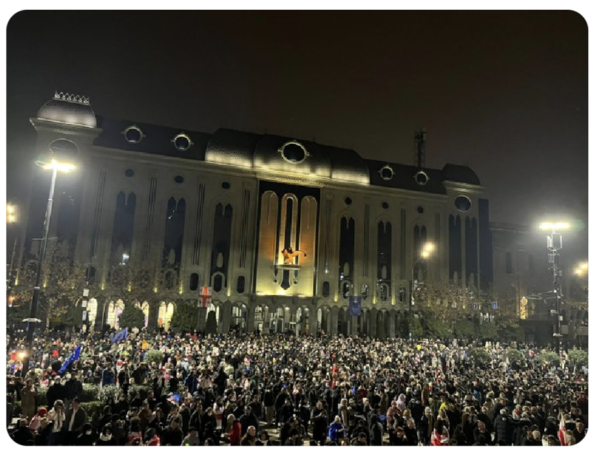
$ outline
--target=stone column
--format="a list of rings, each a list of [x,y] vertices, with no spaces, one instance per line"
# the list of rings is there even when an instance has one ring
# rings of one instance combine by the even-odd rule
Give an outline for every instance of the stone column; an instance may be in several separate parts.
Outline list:
[[[369,334],[368,332],[369,337],[374,338],[377,336],[377,315],[379,310],[377,308],[373,307],[370,311],[370,317],[371,315],[369,330]]]
[[[229,301],[225,301],[221,307],[222,313],[222,321],[218,326],[218,332],[223,333],[228,333],[230,329],[231,320],[232,312],[232,303]]]
[[[388,338],[395,338],[395,332],[396,320],[397,312],[392,310],[391,310],[389,311],[388,312],[388,317],[387,321],[388,327]]]
[[[313,306],[309,308],[309,333],[311,336],[315,336],[317,332],[317,315],[318,307]]]
[[[330,327],[329,331],[330,335],[336,336],[338,333],[338,315],[339,309],[337,306],[333,306],[330,311],[330,317],[329,315],[330,320],[329,327]]]
[[[251,302],[251,303],[247,305],[247,309],[246,328],[247,332],[251,333],[254,332],[255,328],[256,328],[255,323],[255,317],[256,303]]]
[[[149,305],[148,326],[148,331],[152,331],[156,329],[158,325],[158,319],[160,300],[152,298],[154,299],[148,300]]]
[[[207,308],[202,307],[198,307],[198,314],[197,327],[198,331],[202,332],[205,330],[206,326]]]
[[[105,294],[101,294],[94,297],[89,298],[95,298],[97,302],[97,310],[96,317],[94,325],[94,330],[97,332],[102,331],[103,321],[106,317],[107,309],[107,302],[108,300]]]
[[[357,335],[358,329],[358,317],[356,316],[350,316],[350,330],[349,335],[353,335],[351,336]]]

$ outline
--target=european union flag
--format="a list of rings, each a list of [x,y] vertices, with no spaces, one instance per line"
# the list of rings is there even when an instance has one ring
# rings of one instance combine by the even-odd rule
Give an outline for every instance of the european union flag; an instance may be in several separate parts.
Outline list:
[[[116,333],[113,337],[111,341],[112,343],[116,343],[127,338],[128,332],[128,328],[126,328],[121,331]]]
[[[352,316],[360,316],[361,314],[361,296],[350,296],[349,300],[349,314]]]
[[[75,361],[80,358],[81,350],[82,346],[80,344],[76,349],[69,357],[62,366],[58,373],[62,374],[66,371],[70,364],[71,364]]]

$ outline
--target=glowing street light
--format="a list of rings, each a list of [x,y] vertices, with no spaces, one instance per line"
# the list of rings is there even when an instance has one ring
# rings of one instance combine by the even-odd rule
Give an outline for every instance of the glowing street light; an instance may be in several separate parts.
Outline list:
[[[578,276],[582,276],[586,273],[587,273],[588,268],[588,264],[586,261],[585,263],[581,263],[575,268],[574,273],[574,274]]]
[[[570,223],[566,222],[544,222],[539,225],[540,230],[562,230],[569,229],[571,225]]]
[[[571,224],[567,222],[544,222],[539,225],[539,229],[550,231],[550,235],[547,235],[548,262],[552,265],[553,275],[553,283],[555,298],[555,308],[550,313],[555,316],[554,334],[553,335],[556,340],[555,346],[557,354],[560,354],[560,341],[561,335],[560,299],[562,296],[560,284],[562,273],[559,269],[559,252],[562,248],[562,235],[557,231],[570,229]]]
[[[7,206],[7,223],[16,223],[17,221],[17,208],[15,205],[9,204]]]
[[[423,248],[424,251],[427,252],[431,252],[435,249],[435,245],[432,243],[426,243]]]
[[[48,162],[40,161],[36,161],[36,165],[40,166],[44,170],[51,170],[52,174],[44,224],[44,231],[40,249],[39,259],[37,267],[36,281],[33,290],[33,295],[30,308],[29,318],[36,318],[39,300],[42,277],[42,270],[46,249],[50,224],[56,180],[58,172],[65,173],[72,172],[76,166],[70,163],[60,162],[53,158]],[[27,353],[31,351],[34,331],[36,323],[28,322],[27,334],[25,344]],[[22,375],[25,376],[29,367],[29,361],[24,361]]]

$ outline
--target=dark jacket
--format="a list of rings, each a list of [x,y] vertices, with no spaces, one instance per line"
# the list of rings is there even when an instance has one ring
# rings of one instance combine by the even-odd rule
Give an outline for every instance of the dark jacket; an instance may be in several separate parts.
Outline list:
[[[81,406],[76,412],[75,417],[71,431],[74,432],[80,432],[83,426],[88,420],[86,412]],[[69,431],[69,427],[74,410],[70,408],[66,415],[65,422],[64,422],[66,431]]]
[[[499,414],[496,418],[494,422],[494,430],[496,434],[495,438],[496,442],[504,442],[508,444],[506,445],[511,445],[513,441],[514,425],[513,426],[514,421],[510,416],[506,415]]]
[[[30,443],[36,441],[33,432],[27,427],[20,427],[11,434],[12,439],[19,445],[31,445]]]
[[[49,387],[48,388],[46,396],[47,398],[47,405],[48,409],[52,408],[56,400],[64,400],[66,397],[66,391],[65,386],[59,383],[60,384],[54,384]]]
[[[65,398],[71,400],[76,397],[81,396],[83,389],[81,381],[75,378],[71,378],[66,382],[65,387]]]

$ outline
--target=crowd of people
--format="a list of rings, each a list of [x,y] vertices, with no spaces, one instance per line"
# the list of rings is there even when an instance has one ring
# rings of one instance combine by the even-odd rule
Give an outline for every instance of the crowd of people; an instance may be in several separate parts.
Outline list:
[[[162,331],[130,333],[123,341],[113,342],[109,334],[39,332],[30,362],[30,372],[22,376],[24,332],[9,331],[7,339],[8,353],[7,423],[12,439],[21,445],[266,445],[306,445],[433,446],[512,445],[517,446],[572,445],[584,439],[588,426],[587,368],[575,367],[564,352],[558,366],[540,360],[541,348],[532,345],[489,343],[481,346],[489,351],[490,362],[474,362],[469,353],[475,345],[467,342],[399,339],[379,340],[362,337],[229,334],[203,336],[197,333],[177,334]],[[81,400],[85,383],[98,386],[98,410],[89,410]],[[65,368],[65,361],[81,344],[81,356]],[[505,353],[509,347],[522,353],[516,360]]]

